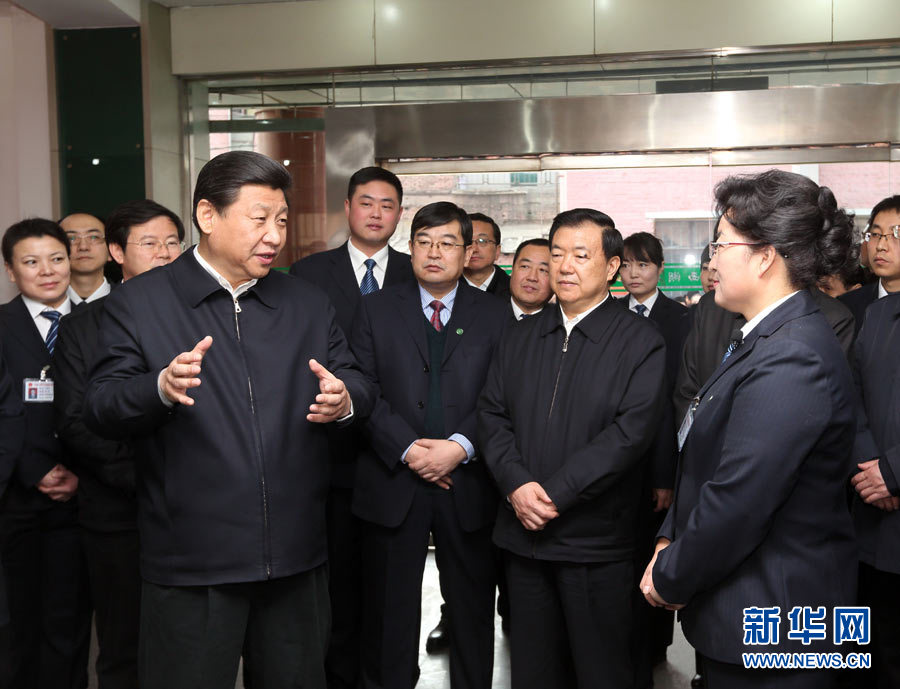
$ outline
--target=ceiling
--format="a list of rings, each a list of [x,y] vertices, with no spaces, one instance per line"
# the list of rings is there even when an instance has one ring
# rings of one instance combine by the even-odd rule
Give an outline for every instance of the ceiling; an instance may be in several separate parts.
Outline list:
[[[164,6],[172,8],[175,7],[193,7],[204,6],[261,4],[275,2],[281,2],[304,1],[302,0],[154,0]]]

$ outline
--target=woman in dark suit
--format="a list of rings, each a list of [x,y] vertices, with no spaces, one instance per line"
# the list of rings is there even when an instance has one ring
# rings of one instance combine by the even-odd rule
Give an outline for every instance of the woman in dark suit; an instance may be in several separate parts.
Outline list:
[[[660,531],[655,553],[640,586],[650,604],[680,610],[685,635],[703,656],[707,689],[754,687],[833,687],[835,671],[800,669],[765,670],[745,669],[742,654],[750,652],[827,652],[843,650],[833,645],[833,607],[854,604],[856,577],[856,547],[845,495],[855,419],[851,373],[836,337],[805,288],[840,266],[851,244],[851,219],[838,207],[831,191],[798,174],[772,170],[752,177],[730,177],[719,184],[715,193],[721,220],[716,241],[710,245],[711,269],[717,270],[716,303],[745,317],[747,322],[735,335],[722,363],[698,393],[678,434],[682,451],[675,500]]]

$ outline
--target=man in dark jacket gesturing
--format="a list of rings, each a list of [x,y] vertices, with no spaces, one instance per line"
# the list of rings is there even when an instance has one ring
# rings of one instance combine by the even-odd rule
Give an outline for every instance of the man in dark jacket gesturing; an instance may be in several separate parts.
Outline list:
[[[478,407],[478,436],[484,458],[505,499],[499,511],[493,539],[506,552],[511,624],[511,676],[513,689],[553,686],[595,688],[632,687],[630,648],[633,527],[641,489],[641,463],[664,410],[665,349],[662,337],[648,320],[621,308],[607,291],[615,277],[623,254],[623,239],[609,216],[587,208],[559,213],[550,229],[551,283],[560,303],[508,331],[492,363]]]
[[[326,422],[367,416],[374,401],[374,390],[357,369],[326,295],[310,283],[270,270],[285,241],[290,175],[282,165],[254,152],[230,152],[214,158],[201,170],[194,195],[193,219],[201,234],[199,245],[169,265],[132,278],[106,300],[99,350],[85,402],[86,422],[99,433],[130,437],[137,458],[138,516],[143,584],[138,678],[143,689],[233,688],[242,650],[249,657],[253,689],[294,686],[324,687],[324,658],[329,621],[326,566],[325,505],[328,481]]]

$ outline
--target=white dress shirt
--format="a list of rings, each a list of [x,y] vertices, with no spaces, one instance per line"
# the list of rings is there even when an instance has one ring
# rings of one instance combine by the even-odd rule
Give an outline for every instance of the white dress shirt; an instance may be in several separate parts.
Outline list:
[[[567,318],[565,312],[560,304],[560,311],[563,319],[563,323],[567,337],[570,336],[572,330],[575,325],[586,317],[609,299],[610,296],[609,291],[606,296],[602,301],[585,311],[571,318],[572,319]]]
[[[72,305],[71,300],[67,297],[65,301],[58,307],[54,308],[46,305],[22,295],[22,299],[38,330],[42,340],[46,340],[48,334],[51,326],[51,321],[39,314],[45,311],[57,311],[63,316],[68,315],[71,311]]]
[[[744,341],[750,333],[762,320],[779,306],[799,292],[800,291],[795,291],[790,294],[772,303],[761,311],[752,319],[743,325],[741,329]]]
[[[464,275],[464,280],[471,286],[482,291],[486,292],[489,287],[493,281],[496,275],[496,268],[494,268],[489,277],[481,284],[476,284],[471,281]]]
[[[361,251],[349,240],[347,244],[348,251],[356,280],[360,286],[367,270],[365,262],[369,257]],[[389,255],[389,248],[387,244],[384,247],[370,257],[375,261],[373,269],[373,275],[378,285],[379,289],[383,287]]]
[[[82,299],[70,285],[67,290],[69,298],[73,305],[79,305],[82,303],[89,303],[94,301],[109,294],[111,290],[111,285],[104,276],[104,278],[100,286],[90,295],[86,298]]]
[[[527,314],[519,307],[514,298],[510,297],[510,301],[516,322],[522,320],[523,316],[532,316],[537,314],[542,311],[543,307],[532,312]]]
[[[638,302],[634,296],[629,296],[629,310],[636,313],[635,308],[636,305],[641,304],[646,307],[646,311],[642,315],[649,318],[649,314],[658,298],[659,294],[659,290],[657,288],[652,295],[643,302]]]

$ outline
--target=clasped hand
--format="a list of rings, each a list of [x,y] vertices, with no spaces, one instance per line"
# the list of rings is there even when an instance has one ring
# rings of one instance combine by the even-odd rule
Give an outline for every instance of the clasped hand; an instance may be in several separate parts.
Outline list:
[[[442,488],[449,490],[453,483],[450,473],[467,457],[465,449],[457,442],[451,440],[422,438],[415,441],[406,454],[405,460],[408,467],[426,481],[434,483]]]

